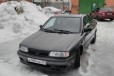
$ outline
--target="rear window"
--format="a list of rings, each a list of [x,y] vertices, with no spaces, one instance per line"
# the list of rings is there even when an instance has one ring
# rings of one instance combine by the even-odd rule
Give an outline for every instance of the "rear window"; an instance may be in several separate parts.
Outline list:
[[[114,11],[112,8],[100,8],[100,11]]]

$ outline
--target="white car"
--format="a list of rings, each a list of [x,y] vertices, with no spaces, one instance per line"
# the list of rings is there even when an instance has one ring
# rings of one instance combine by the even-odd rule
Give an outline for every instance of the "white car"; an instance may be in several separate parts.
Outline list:
[[[45,14],[51,13],[49,14],[55,14],[53,15],[57,14],[61,14],[62,12],[62,10],[60,9],[56,9],[58,8],[47,6],[49,7],[45,7],[44,6],[43,11]]]

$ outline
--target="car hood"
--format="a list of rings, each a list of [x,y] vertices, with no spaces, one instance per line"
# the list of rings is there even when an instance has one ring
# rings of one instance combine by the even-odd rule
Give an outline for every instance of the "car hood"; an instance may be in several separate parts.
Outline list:
[[[21,45],[25,46],[29,48],[32,48],[40,50],[51,51],[68,51],[66,49],[69,47],[74,40],[78,42],[79,40],[79,38],[80,34],[65,34],[53,33],[49,33],[41,31],[39,31],[34,34],[30,36],[23,41],[22,40]],[[75,40],[76,39],[78,40]]]

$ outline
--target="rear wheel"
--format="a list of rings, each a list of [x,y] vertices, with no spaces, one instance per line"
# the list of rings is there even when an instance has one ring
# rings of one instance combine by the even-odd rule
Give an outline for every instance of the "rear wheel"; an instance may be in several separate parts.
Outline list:
[[[74,68],[79,68],[80,66],[80,49],[79,49],[76,54],[76,56],[74,64]]]
[[[110,21],[113,21],[114,19],[110,19]]]

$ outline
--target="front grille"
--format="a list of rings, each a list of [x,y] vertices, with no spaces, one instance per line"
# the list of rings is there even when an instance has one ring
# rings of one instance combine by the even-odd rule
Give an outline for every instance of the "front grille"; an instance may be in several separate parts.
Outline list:
[[[41,50],[31,49],[29,47],[28,52],[30,55],[33,55],[41,57],[47,57],[49,53],[49,51],[45,51]]]

